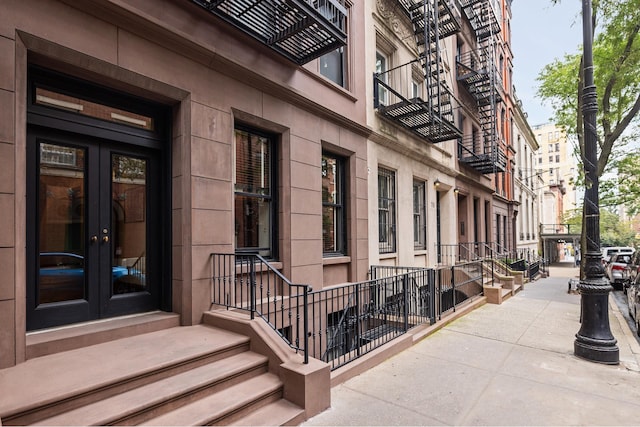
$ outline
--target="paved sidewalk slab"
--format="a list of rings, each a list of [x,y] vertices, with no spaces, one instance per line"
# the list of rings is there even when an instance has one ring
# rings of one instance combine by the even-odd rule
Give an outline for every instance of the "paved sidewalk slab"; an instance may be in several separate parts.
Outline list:
[[[551,270],[551,276],[526,285],[524,290],[500,305],[486,304],[452,323],[408,349],[364,373],[332,389],[332,408],[305,422],[309,426],[332,425],[640,425],[640,347],[615,303],[609,305],[611,331],[618,342],[621,364],[612,366],[582,360],[573,355],[574,336],[580,328],[580,295],[567,293],[568,278],[577,276],[576,268],[561,268]]]

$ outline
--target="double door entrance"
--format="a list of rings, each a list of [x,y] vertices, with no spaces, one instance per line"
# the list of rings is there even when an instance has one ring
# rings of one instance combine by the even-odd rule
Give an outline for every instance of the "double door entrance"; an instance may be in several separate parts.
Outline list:
[[[162,249],[166,243],[163,237],[162,204],[162,150],[96,136],[104,132],[97,130],[82,133],[31,124],[28,129],[28,161],[30,166],[28,184],[28,248],[27,329],[31,330],[154,310],[162,307],[163,287]],[[41,116],[33,115],[35,122],[42,122]]]

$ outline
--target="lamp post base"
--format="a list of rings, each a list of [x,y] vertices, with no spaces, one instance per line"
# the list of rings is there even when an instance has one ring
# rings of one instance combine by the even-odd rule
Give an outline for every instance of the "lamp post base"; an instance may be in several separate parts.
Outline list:
[[[591,343],[580,342],[581,337],[576,334],[576,340],[574,343],[574,354],[578,357],[590,361],[604,364],[615,365],[619,365],[619,350],[614,340],[613,345],[608,345],[611,343],[602,343],[606,345],[598,345]]]
[[[575,336],[574,347],[574,354],[580,358],[599,363],[615,365],[619,364],[619,349],[617,345],[617,341],[612,334],[609,325],[608,298],[612,288],[604,277],[588,279],[579,283],[578,288],[581,294],[581,328]],[[602,268],[601,264],[594,264],[599,273]],[[593,269],[588,273],[594,273]]]

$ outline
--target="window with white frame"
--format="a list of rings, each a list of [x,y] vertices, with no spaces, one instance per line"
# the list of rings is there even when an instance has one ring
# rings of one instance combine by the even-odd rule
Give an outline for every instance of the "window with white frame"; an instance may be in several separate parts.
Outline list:
[[[421,94],[420,91],[420,83],[419,83],[414,79],[412,79],[410,86],[410,98],[412,99],[419,98]]]
[[[387,55],[382,52],[378,50],[376,53],[376,58],[375,71],[379,76],[379,80],[386,84],[389,84],[388,79],[389,60]],[[381,85],[379,85],[378,90],[378,100],[380,104],[384,105],[388,105],[388,97],[389,99],[388,89]]]
[[[414,249],[418,250],[422,250],[426,249],[426,216],[425,193],[425,181],[417,180],[413,180],[413,220],[414,242]]]
[[[411,75],[409,91],[409,95],[410,99],[421,98],[423,97],[423,84],[424,78],[422,74],[422,70],[417,67],[413,67]]]
[[[396,202],[395,179],[395,172],[384,168],[378,168],[378,200],[379,222],[379,251],[381,254],[386,253],[393,253],[396,249]]]

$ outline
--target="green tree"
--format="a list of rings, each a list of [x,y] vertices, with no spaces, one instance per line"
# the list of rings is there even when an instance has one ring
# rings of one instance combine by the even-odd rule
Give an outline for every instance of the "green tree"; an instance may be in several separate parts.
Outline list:
[[[565,212],[563,220],[568,226],[571,233],[574,233],[582,229],[582,211],[578,209],[573,209]]]
[[[629,132],[638,122],[638,113],[640,109],[640,0],[593,0],[593,27],[596,34],[593,45],[594,75],[598,98],[597,128],[598,132],[598,176],[602,176],[616,147],[621,154],[623,145],[637,136]],[[575,137],[578,143],[576,148],[580,161],[584,156],[583,124],[581,95],[584,82],[581,51],[553,61],[542,69],[538,77],[539,87],[538,96],[551,104],[555,115],[555,122],[565,128],[568,135]],[[560,0],[551,0],[554,4]]]
[[[635,232],[633,230],[629,221],[621,221],[618,215],[602,209],[600,219],[600,233],[602,246],[636,246]]]
[[[636,234],[630,221],[622,221],[618,215],[606,209],[601,210],[600,223],[601,246],[632,246],[637,247],[640,242],[636,238]],[[582,212],[578,209],[569,211],[565,214],[563,219],[565,223],[569,225],[571,232],[582,229]]]
[[[614,162],[614,168],[617,172],[616,176],[604,182],[603,196],[601,198],[601,206],[607,207],[624,206],[628,215],[633,216],[640,214],[640,152],[635,151],[628,154],[620,159]]]
[[[631,163],[625,159],[629,153],[624,150],[626,144],[637,137],[638,113],[640,109],[640,0],[593,0],[592,24],[594,33],[593,52],[593,69],[598,101],[597,126],[597,138],[598,152],[597,175],[601,177],[616,166],[625,167]],[[538,77],[539,87],[538,96],[552,105],[556,123],[564,128],[568,136],[577,142],[575,149],[578,160],[581,164],[585,154],[583,131],[582,100],[581,96],[584,87],[583,58],[581,51],[553,61],[542,69]],[[614,182],[602,179],[602,199],[610,205],[618,203],[621,188]],[[550,0],[555,4],[561,0]]]

